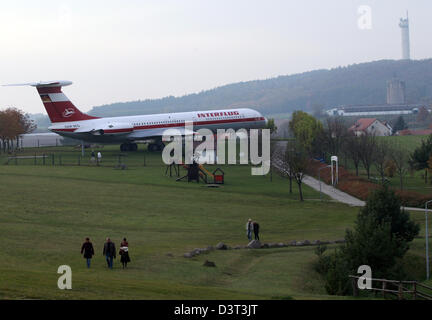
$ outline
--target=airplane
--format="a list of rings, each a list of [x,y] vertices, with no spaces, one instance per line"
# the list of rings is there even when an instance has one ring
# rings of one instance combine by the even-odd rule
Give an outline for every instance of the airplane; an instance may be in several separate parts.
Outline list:
[[[199,111],[116,117],[96,117],[80,112],[62,91],[62,87],[72,85],[72,81],[51,81],[45,82],[41,82],[6,85],[7,86],[21,86],[28,85],[36,87],[45,108],[52,124],[48,129],[53,132],[63,136],[88,142],[107,144],[120,143],[120,151],[136,151],[138,147],[136,141],[152,139],[157,142],[148,144],[148,151],[159,151],[163,149],[162,135],[167,128],[174,128],[179,130],[183,135],[187,134],[185,130],[185,122],[192,122],[194,130],[206,128],[214,132],[218,129],[241,129],[264,128],[268,120],[258,112],[252,109],[245,108]]]

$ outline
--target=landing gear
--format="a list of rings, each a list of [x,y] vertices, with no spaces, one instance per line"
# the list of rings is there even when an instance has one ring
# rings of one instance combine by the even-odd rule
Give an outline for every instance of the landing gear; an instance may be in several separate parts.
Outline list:
[[[124,143],[120,145],[120,148],[121,152],[132,151],[137,151],[138,149],[138,147],[136,143]]]
[[[148,151],[152,152],[161,151],[163,150],[164,146],[165,145],[161,142],[162,143],[150,143],[148,146]]]

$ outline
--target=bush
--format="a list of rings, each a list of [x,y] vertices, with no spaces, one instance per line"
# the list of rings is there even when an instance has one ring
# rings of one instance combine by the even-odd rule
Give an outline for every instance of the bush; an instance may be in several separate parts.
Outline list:
[[[385,164],[385,176],[392,178],[393,178],[396,172],[397,168],[395,162],[391,160],[387,160]]]

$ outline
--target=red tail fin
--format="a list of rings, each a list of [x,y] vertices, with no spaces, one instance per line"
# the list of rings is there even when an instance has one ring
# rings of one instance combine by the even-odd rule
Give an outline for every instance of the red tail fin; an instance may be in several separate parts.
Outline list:
[[[71,84],[71,82],[65,81],[60,81],[56,82],[31,84],[36,87],[46,110],[50,119],[52,123],[59,122],[79,121],[84,120],[96,119],[98,118],[83,113],[73,105],[73,104],[61,90],[62,86],[65,86]]]

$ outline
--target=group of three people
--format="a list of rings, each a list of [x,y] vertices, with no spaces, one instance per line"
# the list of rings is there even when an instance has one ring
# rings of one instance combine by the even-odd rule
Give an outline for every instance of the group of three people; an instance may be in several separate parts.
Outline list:
[[[251,241],[252,239],[252,231],[254,234],[255,240],[259,240],[259,225],[256,221],[252,221],[252,219],[248,219],[248,221],[246,225],[247,235],[248,240]]]
[[[106,259],[107,264],[108,268],[113,269],[113,261],[116,257],[116,252],[115,243],[111,241],[111,239],[107,237],[103,250],[103,255]],[[82,245],[81,249],[81,253],[86,260],[87,268],[90,268],[92,256],[93,257],[94,253],[95,255],[93,246],[88,237],[87,237]],[[119,253],[121,257],[121,263],[125,269],[130,260],[128,249],[128,243],[125,237],[121,243]]]

